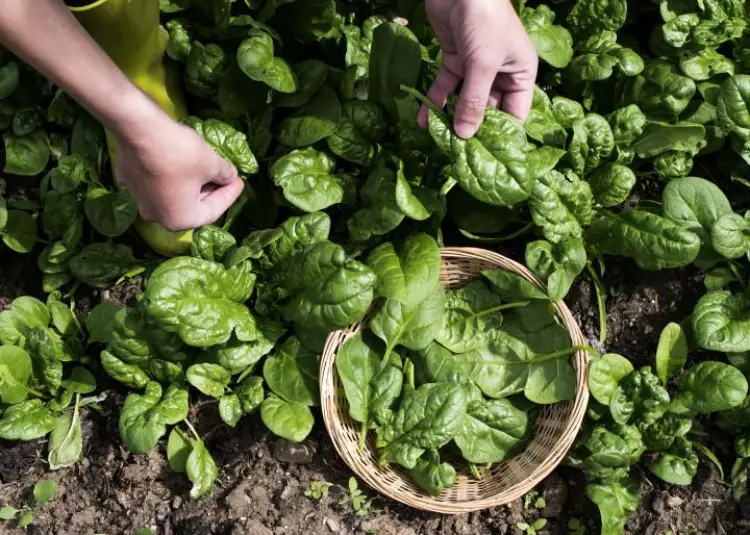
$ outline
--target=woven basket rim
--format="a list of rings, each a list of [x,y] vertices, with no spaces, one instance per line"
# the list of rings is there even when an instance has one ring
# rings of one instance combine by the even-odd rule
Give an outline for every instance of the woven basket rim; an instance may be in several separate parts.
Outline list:
[[[587,408],[589,395],[587,386],[588,356],[584,351],[578,351],[571,358],[576,374],[576,392],[574,400],[566,402],[573,405],[565,419],[567,426],[547,453],[544,460],[519,483],[506,490],[484,498],[456,501],[441,500],[422,492],[407,492],[386,483],[383,477],[386,473],[405,479],[403,473],[394,467],[381,469],[369,459],[363,460],[356,444],[345,438],[343,432],[346,426],[359,425],[351,420],[347,410],[340,410],[335,389],[335,360],[338,350],[343,342],[360,330],[365,319],[352,326],[330,333],[326,341],[320,364],[320,378],[321,408],[328,433],[338,454],[358,477],[384,496],[418,509],[445,514],[459,514],[504,505],[521,497],[543,480],[559,465],[570,448],[581,426]],[[463,247],[443,247],[441,251],[441,271],[452,260],[474,260],[492,265],[492,269],[500,269],[518,274],[546,293],[546,285],[523,265],[498,253],[479,248]],[[588,345],[571,311],[562,300],[554,303],[555,312],[569,333],[573,345]],[[498,477],[494,469],[484,477]],[[352,461],[352,457],[359,458],[362,466]],[[345,404],[345,396],[339,394],[338,399]],[[549,406],[553,412],[558,404]],[[511,460],[507,459],[498,466]]]

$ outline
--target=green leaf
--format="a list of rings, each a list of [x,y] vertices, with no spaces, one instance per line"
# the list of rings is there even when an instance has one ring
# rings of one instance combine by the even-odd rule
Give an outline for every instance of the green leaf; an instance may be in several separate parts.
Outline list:
[[[368,258],[367,262],[378,278],[376,289],[377,295],[390,299],[394,299],[411,306],[420,303],[433,293],[439,282],[441,262],[440,257],[440,249],[436,241],[431,237],[425,234],[416,234],[408,237],[397,251],[393,243],[385,243],[373,249]]]
[[[565,68],[570,62],[573,56],[573,40],[568,30],[562,26],[554,25],[555,13],[546,5],[542,4],[536,8],[524,8],[521,12],[521,18],[529,37],[534,45],[540,58],[552,66],[559,69]]]
[[[631,481],[627,480],[618,483],[600,484],[588,484],[585,489],[587,497],[596,504],[599,509],[602,524],[601,535],[621,535],[624,531],[625,524],[629,516],[636,512],[638,505],[638,494],[637,489]]]
[[[234,428],[243,415],[243,412],[241,402],[239,398],[235,393],[222,396],[219,400],[219,414],[222,420],[228,425]]]
[[[530,269],[547,284],[547,289],[550,300],[555,301],[562,299],[566,296],[576,278],[585,268],[587,258],[583,240],[571,238],[556,244],[543,240],[534,241],[527,244],[525,254],[525,260]]]
[[[365,423],[383,417],[400,395],[401,391],[403,375],[392,359],[383,362],[383,345],[369,334],[360,331],[346,341],[339,351],[336,361],[336,368],[347,398],[350,416],[356,421]]]
[[[695,260],[700,249],[700,238],[694,233],[680,227],[663,217],[643,210],[635,210],[618,214],[608,213],[601,214],[588,229],[588,240],[604,254],[612,254],[632,258],[641,269],[652,270],[680,267],[690,264]]]
[[[687,359],[689,349],[686,336],[680,325],[676,323],[671,322],[661,331],[656,353],[656,371],[663,384],[666,385],[668,380],[681,372]]]
[[[138,208],[128,189],[122,189],[115,192],[111,192],[103,188],[94,188],[89,191],[84,205],[86,214],[94,229],[101,234],[108,237],[117,237],[125,233],[135,221],[138,214]]]
[[[336,161],[326,153],[316,151],[312,147],[301,150],[297,150],[283,156],[271,166],[270,173],[276,185],[282,188],[286,200],[296,207],[304,211],[313,212],[325,209],[335,204],[341,203],[345,197],[345,190],[342,176],[334,173],[336,166]]]
[[[88,332],[88,343],[101,343],[106,344],[111,340],[115,322],[115,316],[119,309],[113,302],[105,302],[97,305],[90,311],[86,318],[86,328]]]
[[[489,107],[485,113],[484,120],[475,136],[468,140],[458,138],[452,131],[452,126],[447,118],[430,110],[429,115],[429,132],[443,153],[451,159],[453,176],[462,188],[478,200],[494,206],[505,206],[510,207],[529,198],[533,173],[528,170],[528,145],[523,125],[513,116]]]
[[[77,402],[74,411],[64,411],[57,419],[56,424],[49,437],[49,447],[48,460],[51,471],[74,465],[81,457],[83,445],[80,416]]]
[[[10,346],[0,346],[0,401],[5,404],[12,405],[23,402],[27,398],[28,392],[27,386],[32,377],[32,362],[30,357],[26,351],[20,347]]]
[[[674,445],[667,451],[658,453],[656,458],[649,465],[649,470],[655,475],[668,483],[679,485],[690,485],[697,472],[698,462],[698,458],[692,448],[692,444],[682,437],[678,437],[675,441]]]
[[[148,315],[167,331],[177,334],[186,344],[197,347],[206,347],[227,342],[234,333],[238,340],[248,342],[258,338],[259,334],[254,318],[244,303],[251,295],[256,277],[250,270],[249,264],[245,263],[228,270],[219,264],[197,258],[179,257],[164,261],[152,274],[143,296]]]
[[[54,499],[57,492],[58,486],[57,482],[52,480],[39,480],[34,486],[33,493],[36,504],[39,505],[47,503]]]
[[[407,305],[396,299],[387,299],[375,313],[370,321],[370,327],[375,334],[387,344],[386,352],[390,353],[398,344],[415,351],[425,349],[435,338],[441,330],[445,311],[446,298],[444,290],[438,285],[433,292],[423,301],[412,306]]]
[[[406,216],[401,210],[396,200],[397,180],[396,173],[385,167],[379,166],[368,175],[367,180],[360,190],[361,208],[348,219],[347,226],[352,240],[358,242],[364,242],[375,236],[385,235],[398,227]]]
[[[48,164],[50,153],[47,136],[44,130],[39,129],[29,134],[22,136],[16,136],[9,134],[4,134],[5,158],[5,163],[4,172],[11,174],[25,176],[32,176],[40,174]]]
[[[190,440],[192,446],[192,450],[186,459],[185,470],[189,480],[193,483],[190,493],[191,499],[196,499],[208,493],[213,489],[217,474],[217,468],[211,455],[201,440]]]
[[[193,364],[187,369],[186,376],[187,382],[209,397],[219,398],[225,394],[225,389],[229,384],[231,380],[231,376],[229,372],[220,365],[208,363]]]
[[[653,374],[650,367],[644,367],[629,374],[621,380],[611,397],[609,407],[613,420],[619,424],[635,423],[649,425],[661,418],[667,410],[670,402],[669,392],[661,385],[657,376]]]
[[[266,359],[263,369],[263,377],[273,393],[291,403],[298,403],[309,406],[319,406],[320,395],[318,383],[319,365],[320,356],[305,349],[296,337],[290,337],[279,347],[277,353],[271,355]]]
[[[699,414],[706,414],[721,411],[725,411],[741,405],[747,396],[748,388],[747,380],[740,370],[728,364],[712,361],[704,361],[687,370],[680,378],[679,391],[677,398],[677,402],[688,409]]]
[[[241,42],[237,50],[236,59],[239,66],[243,73],[253,80],[264,83],[273,89],[282,93],[294,93],[297,89],[297,78],[289,65],[283,59],[274,56],[274,45],[271,36],[266,32],[259,30],[252,30],[249,37]]]
[[[446,291],[446,308],[441,329],[436,336],[436,340],[451,351],[459,353],[468,351],[486,345],[492,336],[494,329],[498,329],[502,323],[502,299],[492,292],[488,288],[482,281],[475,280],[463,287]]]
[[[744,256],[750,249],[750,223],[744,218],[738,214],[730,213],[722,216],[717,220],[711,229],[710,234],[710,243],[714,250],[722,256],[726,258],[735,259]]]
[[[727,291],[715,291],[704,295],[698,302],[693,310],[692,321],[693,330],[696,340],[701,347],[713,351],[717,351],[738,353],[750,351],[750,320],[748,316],[750,309],[750,302],[743,294],[733,294]]]
[[[325,82],[328,75],[328,68],[325,63],[317,59],[309,59],[295,63],[292,67],[298,82],[296,91],[290,94],[280,94],[275,97],[274,104],[279,107],[294,108],[302,106],[308,103],[322,86]]]
[[[11,210],[7,212],[7,219],[4,230],[2,232],[2,239],[6,246],[12,250],[19,253],[30,253],[38,239],[37,226],[36,220],[28,213],[17,210]]]
[[[102,367],[107,374],[118,382],[135,389],[140,389],[146,386],[149,381],[149,377],[141,368],[136,365],[126,363],[107,351],[102,351],[100,357]]]
[[[380,464],[394,462],[407,469],[413,469],[426,449],[438,449],[453,439],[461,429],[466,414],[469,395],[466,386],[454,384],[441,383],[423,385],[415,390],[409,390],[402,398],[401,404],[387,424],[377,429],[377,446],[380,451]]]
[[[192,443],[185,433],[178,427],[174,427],[170,433],[167,445],[167,459],[171,470],[180,473],[184,473],[186,469],[187,460],[193,449]]]
[[[411,479],[416,485],[424,490],[431,496],[439,496],[444,489],[452,487],[455,483],[456,479],[456,472],[454,467],[448,463],[440,463],[440,459],[438,453],[434,450],[432,450],[424,456],[417,460],[414,468],[408,471]]]
[[[265,395],[263,387],[263,378],[256,376],[250,376],[239,384],[234,390],[241,403],[242,410],[245,415],[250,414],[256,410],[260,406],[264,399]]]
[[[372,33],[371,53],[369,59],[369,94],[370,98],[384,108],[394,120],[398,117],[395,100],[402,96],[400,85],[415,87],[418,80],[421,63],[421,52],[419,42],[409,28],[395,22],[385,22],[378,25]]]
[[[341,116],[341,104],[335,92],[329,86],[322,86],[311,101],[299,108],[291,115],[279,123],[278,138],[283,145],[294,148],[301,148],[309,146],[333,134],[337,129]]]
[[[132,393],[127,396],[120,414],[119,427],[121,436],[126,443],[130,451],[134,453],[145,453],[152,449],[158,441],[166,432],[166,425],[174,425],[186,418],[189,410],[188,397],[188,391],[171,384],[162,396],[162,387],[157,383],[149,381],[143,394]]]
[[[137,264],[136,260],[131,249],[126,245],[111,243],[93,243],[84,247],[82,251],[71,259],[69,267],[72,274],[80,281],[94,287],[103,288],[109,285]]]
[[[604,207],[609,207],[616,206],[623,203],[627,199],[636,183],[636,177],[633,171],[626,166],[616,163],[611,163],[599,168],[587,178],[591,187],[594,200],[596,203]]]
[[[16,517],[21,511],[11,506],[3,506],[0,510],[0,520],[12,520],[16,518]]]
[[[310,410],[307,406],[297,403],[290,403],[274,395],[270,395],[261,403],[261,419],[268,429],[275,434],[283,438],[292,442],[301,442],[308,436],[312,429],[314,422],[314,418]]]
[[[86,368],[82,366],[77,366],[72,369],[70,376],[61,383],[62,387],[70,392],[80,394],[88,394],[92,392],[96,389],[96,380],[92,373]]]
[[[593,361],[589,367],[588,384],[589,389],[593,397],[600,403],[608,405],[620,381],[634,370],[633,366],[629,360],[617,354],[609,353]]]
[[[9,407],[5,410],[0,419],[0,438],[7,440],[31,441],[43,437],[55,427],[55,420],[49,409],[43,406],[42,402],[36,398]]]
[[[288,298],[281,308],[286,320],[290,321],[323,331],[328,331],[347,326],[361,318],[370,306],[373,296],[373,289],[376,283],[376,276],[370,268],[348,257],[343,248],[330,242],[324,241],[311,246],[295,258],[295,262],[289,264],[280,277],[279,286]]]
[[[331,152],[340,157],[356,164],[368,166],[374,158],[377,150],[377,143],[383,139],[388,131],[388,123],[387,118],[381,107],[371,101],[355,100],[346,102],[342,106],[341,116],[336,131],[326,138],[326,143]]]
[[[188,125],[195,129],[213,150],[220,156],[234,165],[240,173],[250,175],[258,172],[258,164],[255,156],[249,147],[247,136],[230,125],[217,119],[208,119],[202,121],[194,117],[189,117],[186,121]]]
[[[526,412],[516,407],[507,399],[475,401],[469,404],[462,428],[456,436],[455,441],[464,458],[470,462],[481,464],[499,462],[512,455],[529,435],[531,423]]]
[[[652,158],[669,151],[687,152],[694,155],[698,153],[706,144],[705,138],[706,134],[704,126],[686,123],[674,125],[656,122],[652,122],[647,124],[641,137],[634,143],[633,148],[637,155],[644,159]]]
[[[539,228],[546,239],[553,243],[569,238],[580,238],[583,234],[583,228],[589,224],[593,216],[593,197],[591,188],[587,182],[581,181],[573,172],[564,174],[553,170],[547,174],[539,177],[534,184],[529,204],[532,217],[535,224]]]
[[[547,295],[541,290],[525,278],[519,275],[503,270],[482,271],[482,276],[489,281],[493,292],[497,293],[505,300],[510,302],[531,299],[537,299],[548,300]]]

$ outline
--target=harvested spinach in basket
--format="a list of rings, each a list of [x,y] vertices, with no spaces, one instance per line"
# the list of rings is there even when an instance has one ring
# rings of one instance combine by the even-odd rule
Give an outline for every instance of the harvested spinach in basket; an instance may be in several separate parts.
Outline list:
[[[341,346],[335,364],[344,387],[351,418],[361,424],[360,447],[364,448],[370,431],[382,466],[392,462],[406,470],[414,483],[433,496],[455,483],[457,469],[468,473],[471,465],[490,465],[504,461],[523,450],[533,433],[535,406],[573,399],[576,391],[576,376],[569,357],[580,348],[572,346],[567,330],[558,321],[551,302],[543,292],[522,277],[502,270],[486,271],[466,285],[444,288],[440,284],[440,250],[435,240],[425,235],[414,235],[399,243],[385,243],[373,250],[367,262],[378,278],[376,307],[366,328],[356,333]]]

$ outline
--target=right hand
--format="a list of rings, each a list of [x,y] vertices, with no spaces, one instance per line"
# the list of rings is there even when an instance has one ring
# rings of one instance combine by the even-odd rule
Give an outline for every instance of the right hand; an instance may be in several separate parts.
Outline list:
[[[148,221],[157,223],[174,232],[196,228],[212,223],[219,219],[241,194],[244,186],[234,166],[216,154],[194,130],[172,120],[164,114],[151,119],[147,132],[140,131],[138,136],[116,136],[117,148],[117,160],[115,175],[118,182],[129,189],[138,205],[141,216]]]

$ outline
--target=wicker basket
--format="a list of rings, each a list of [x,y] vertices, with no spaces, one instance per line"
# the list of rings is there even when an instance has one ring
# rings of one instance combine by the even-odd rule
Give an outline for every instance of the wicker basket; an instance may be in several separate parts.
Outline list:
[[[584,352],[578,352],[571,358],[576,371],[577,386],[575,399],[541,408],[536,419],[533,438],[524,452],[485,471],[481,480],[459,474],[455,485],[437,497],[429,496],[411,483],[407,476],[393,464],[379,469],[375,453],[373,433],[368,435],[368,447],[360,451],[358,444],[360,425],[350,418],[345,394],[334,365],[337,352],[346,339],[358,331],[367,320],[366,319],[348,328],[329,334],[323,354],[320,371],[321,403],[324,420],[336,450],[352,470],[369,485],[384,495],[418,509],[448,514],[464,513],[503,505],[521,497],[548,475],[561,461],[572,444],[579,429],[587,407],[588,391],[586,387],[587,357]],[[443,264],[440,279],[443,287],[457,287],[466,284],[484,270],[502,269],[521,276],[543,289],[543,284],[525,267],[496,253],[474,248],[443,248],[442,253]],[[556,312],[570,333],[573,345],[586,345],[585,340],[569,309],[561,300],[555,304]]]

